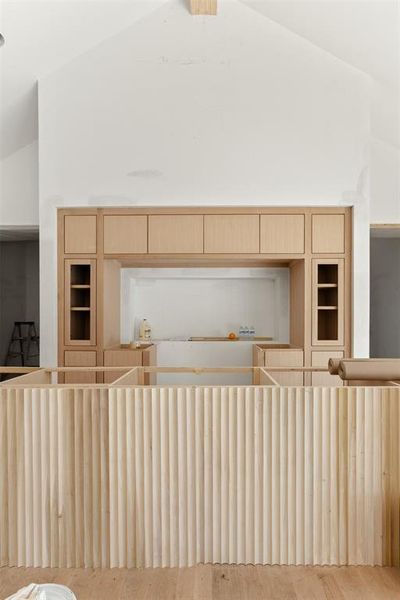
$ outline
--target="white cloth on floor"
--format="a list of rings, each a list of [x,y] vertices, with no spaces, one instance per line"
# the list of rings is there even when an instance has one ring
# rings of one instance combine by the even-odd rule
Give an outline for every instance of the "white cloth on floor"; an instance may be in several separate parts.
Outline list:
[[[39,585],[33,583],[21,589],[13,595],[8,597],[6,600],[47,600],[45,592],[40,590]]]
[[[77,600],[76,597],[70,589],[65,586],[54,584],[36,584],[32,583],[21,589],[13,595],[5,599],[8,600]]]

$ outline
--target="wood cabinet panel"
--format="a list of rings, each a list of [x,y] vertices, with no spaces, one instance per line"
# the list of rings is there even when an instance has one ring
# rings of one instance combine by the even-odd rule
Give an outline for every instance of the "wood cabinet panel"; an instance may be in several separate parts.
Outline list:
[[[147,216],[143,215],[105,215],[103,224],[104,226],[104,254],[142,254],[147,253]]]
[[[304,235],[305,219],[304,215],[292,214],[272,214],[270,215],[261,215],[260,220],[260,252],[271,254],[300,254],[304,253]]]
[[[312,253],[344,253],[345,249],[345,216],[342,214],[312,214]]]
[[[65,351],[64,356],[64,365],[67,367],[96,367],[96,351]],[[80,383],[96,383],[96,371],[86,371],[84,372],[65,372],[64,377],[65,383],[71,383],[75,384]]]
[[[142,366],[142,351],[138,349],[139,350],[120,349],[122,350],[104,350],[104,366],[110,367],[115,366],[121,367],[125,366],[129,367]],[[111,383],[123,375],[124,371],[104,371],[104,383]]]
[[[338,376],[334,375],[330,375],[329,372],[325,373],[320,372],[318,373],[312,373],[312,386],[319,386],[338,387],[343,386],[343,380]],[[312,363],[311,363],[313,367],[327,367],[329,358],[343,358],[343,351],[314,351],[310,354],[312,354]]]
[[[259,215],[204,215],[204,252],[209,253],[234,254],[259,253],[260,246],[259,241]]]
[[[273,349],[267,349],[264,354],[265,358],[265,367],[268,372],[268,366],[273,367],[302,367],[304,364],[304,352],[300,349],[281,349],[277,350]],[[285,385],[289,386],[296,385],[303,385],[303,372],[298,372],[285,371],[281,372],[271,372],[271,376],[281,385]]]
[[[97,250],[97,215],[65,215],[64,220],[64,252],[67,254],[94,254]]]
[[[149,253],[153,254],[164,253],[162,254],[187,253],[203,253],[203,215],[149,215]]]

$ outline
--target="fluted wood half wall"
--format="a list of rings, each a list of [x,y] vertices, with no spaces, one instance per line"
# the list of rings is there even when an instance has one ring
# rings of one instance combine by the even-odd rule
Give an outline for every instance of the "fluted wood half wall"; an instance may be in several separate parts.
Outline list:
[[[202,562],[282,564],[370,564],[399,565],[400,456],[400,388],[291,388],[277,387],[87,388],[2,388],[0,394],[0,565],[89,567],[184,566]]]

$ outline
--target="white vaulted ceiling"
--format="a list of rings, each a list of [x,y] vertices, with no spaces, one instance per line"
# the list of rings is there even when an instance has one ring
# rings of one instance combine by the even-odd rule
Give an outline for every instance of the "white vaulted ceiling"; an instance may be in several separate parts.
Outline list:
[[[241,2],[265,17],[271,19],[356,68],[363,71],[381,83],[394,87],[399,86],[400,48],[400,2],[396,0],[241,0]]]
[[[5,43],[0,49],[0,158],[4,158],[37,138],[37,106],[36,81],[51,72],[137,21],[162,5],[167,0],[117,0],[107,1],[85,0],[38,0],[12,0],[0,2],[0,32],[4,35]]]
[[[37,103],[36,84],[37,80],[148,15],[165,3],[180,5],[190,18],[212,18],[223,19],[230,3],[241,3],[244,9],[251,9],[257,12],[261,19],[270,19],[372,77],[387,86],[397,88],[399,79],[399,1],[389,0],[219,0],[219,15],[215,17],[191,17],[188,8],[189,0],[61,0],[41,1],[8,0],[0,3],[0,30],[6,41],[0,52],[0,158],[4,158],[37,138]]]

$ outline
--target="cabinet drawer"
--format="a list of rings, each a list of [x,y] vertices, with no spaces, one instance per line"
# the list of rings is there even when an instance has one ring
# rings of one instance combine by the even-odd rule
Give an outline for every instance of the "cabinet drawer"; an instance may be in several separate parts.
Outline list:
[[[149,253],[162,253],[166,254],[183,253],[203,253],[203,215],[149,215]]]
[[[260,252],[271,254],[300,254],[304,253],[304,228],[305,226],[304,215],[288,214],[272,214],[270,215],[261,215],[260,220]]]
[[[205,253],[236,253],[240,254],[247,253],[259,253],[259,215],[205,215],[204,220],[204,249]]]
[[[338,214],[312,214],[312,253],[333,253],[337,254],[344,253],[345,249],[345,216],[342,214],[336,215]]]
[[[104,254],[140,254],[147,253],[147,216],[143,215],[104,215]]]
[[[343,380],[338,376],[334,375],[330,375],[329,372],[325,373],[319,372],[321,373],[312,373],[312,386],[319,386],[338,387],[343,386]],[[311,363],[313,367],[327,367],[329,358],[343,358],[343,351],[313,351],[312,354],[312,363]]]
[[[96,367],[96,351],[71,351],[64,351],[64,365],[67,367]],[[66,372],[64,376],[65,383],[71,383],[75,384],[80,383],[96,383],[96,371],[85,371],[83,372]]]
[[[96,215],[66,215],[64,218],[64,252],[67,254],[95,254],[97,250],[97,219]]]

